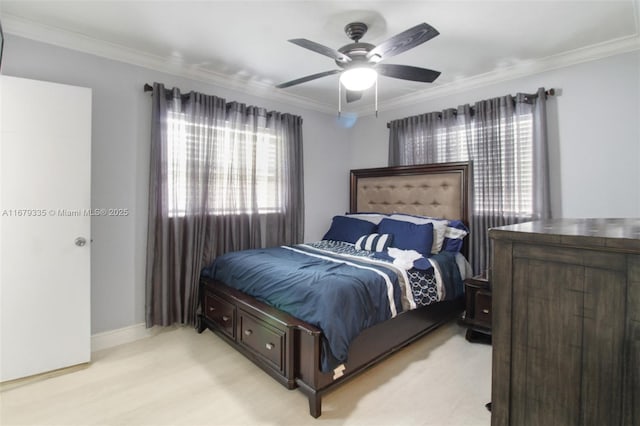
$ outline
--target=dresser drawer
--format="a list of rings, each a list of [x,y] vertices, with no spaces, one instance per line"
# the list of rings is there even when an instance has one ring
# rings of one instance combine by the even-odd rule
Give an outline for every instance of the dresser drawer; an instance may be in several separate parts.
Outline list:
[[[475,311],[474,313],[476,321],[484,325],[488,328],[491,328],[491,320],[492,316],[491,307],[491,294],[483,291],[479,291],[475,293]]]
[[[284,363],[284,348],[286,332],[270,325],[265,322],[260,320],[241,310],[239,312],[239,343],[246,347],[261,357],[279,371],[283,372],[285,368]]]
[[[205,296],[204,311],[205,317],[219,326],[219,329],[229,335],[230,337],[235,338],[234,334],[235,330],[235,317],[236,309],[234,305],[222,299],[211,293],[207,292]]]

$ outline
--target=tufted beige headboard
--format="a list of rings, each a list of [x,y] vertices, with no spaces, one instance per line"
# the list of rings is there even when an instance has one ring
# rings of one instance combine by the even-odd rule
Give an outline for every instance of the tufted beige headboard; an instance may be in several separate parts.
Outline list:
[[[362,212],[401,213],[461,220],[468,225],[471,198],[470,193],[470,164],[466,162],[436,164],[351,170],[350,209],[351,213]]]

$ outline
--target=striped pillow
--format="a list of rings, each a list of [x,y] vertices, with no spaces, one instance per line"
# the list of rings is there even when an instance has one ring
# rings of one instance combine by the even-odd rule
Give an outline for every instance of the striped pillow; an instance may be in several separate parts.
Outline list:
[[[382,234],[372,233],[374,234],[362,235],[356,242],[354,247],[358,250],[366,250],[370,251],[381,252],[386,251],[393,239],[393,234]]]

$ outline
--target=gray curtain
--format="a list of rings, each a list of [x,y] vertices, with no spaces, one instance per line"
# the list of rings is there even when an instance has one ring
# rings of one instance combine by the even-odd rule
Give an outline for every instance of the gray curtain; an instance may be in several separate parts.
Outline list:
[[[544,88],[540,88],[535,95],[519,94],[476,102],[473,106],[468,104],[457,108],[410,117],[389,123],[389,166],[436,163],[454,161],[473,161],[473,198],[470,228],[470,261],[476,274],[484,271],[490,266],[487,230],[494,227],[550,217],[550,207],[546,120],[546,96]]]
[[[279,183],[281,202],[283,209],[281,213],[266,215],[266,221],[267,232],[265,244],[269,246],[302,242],[304,234],[304,204],[303,181],[302,122],[302,118],[289,114],[282,114],[275,111],[268,115],[267,126],[272,129],[277,139],[281,141],[278,147],[277,156],[279,165],[277,179]]]
[[[146,325],[197,324],[199,279],[200,271],[217,256],[230,251],[302,242],[304,222],[301,118],[233,102],[229,104],[222,98],[192,92],[182,95],[178,89],[166,90],[162,84],[155,83],[153,87],[146,283]],[[265,158],[277,166],[276,173],[265,173]]]

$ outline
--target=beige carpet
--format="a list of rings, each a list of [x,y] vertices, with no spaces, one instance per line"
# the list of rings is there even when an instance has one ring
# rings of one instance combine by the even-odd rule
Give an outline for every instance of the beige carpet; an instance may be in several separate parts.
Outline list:
[[[0,394],[0,422],[3,426],[16,425],[400,425],[490,425],[490,414],[483,405],[490,400],[491,346],[466,342],[463,329],[454,323],[443,327],[400,352],[324,397],[322,417],[315,419],[309,416],[307,398],[297,390],[287,390],[229,347],[226,343],[209,331],[199,335],[191,328],[173,328],[143,340],[94,353],[92,363],[86,368],[53,377],[6,386]]]

